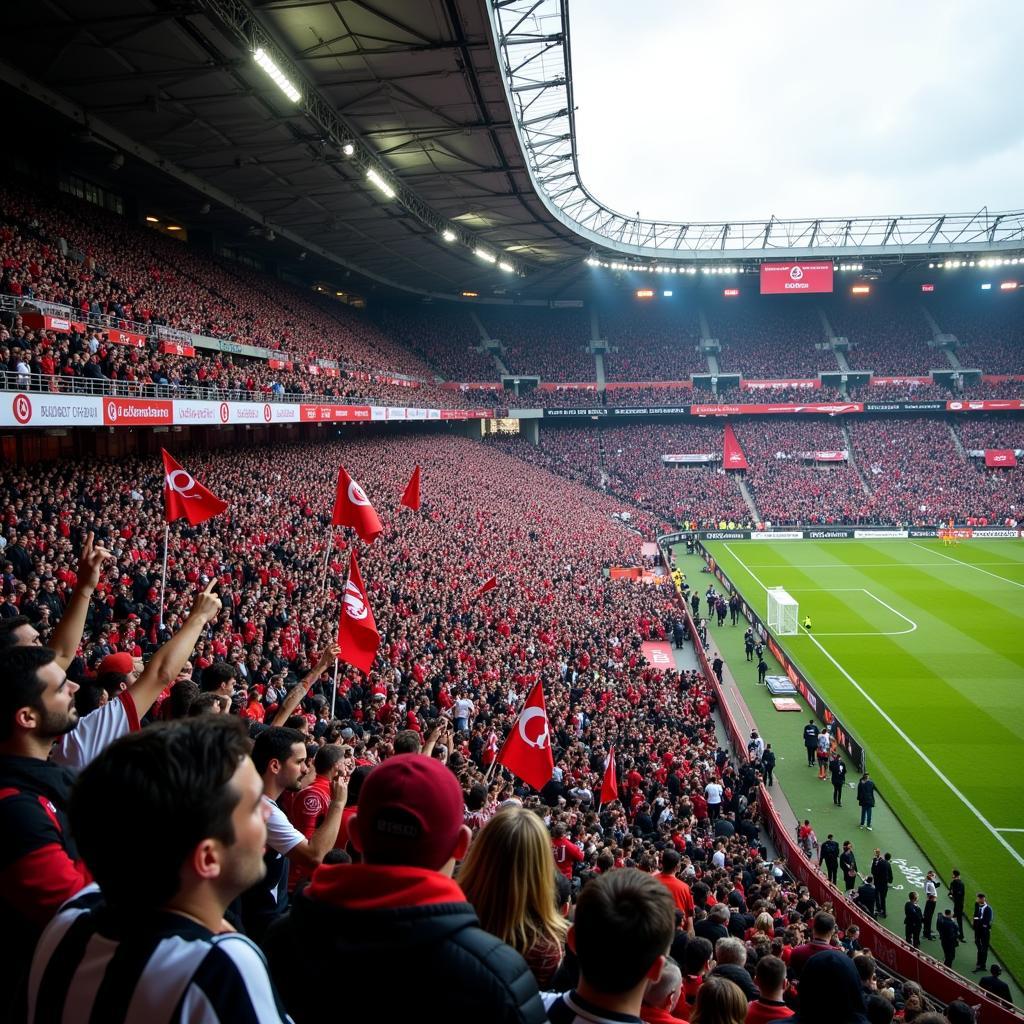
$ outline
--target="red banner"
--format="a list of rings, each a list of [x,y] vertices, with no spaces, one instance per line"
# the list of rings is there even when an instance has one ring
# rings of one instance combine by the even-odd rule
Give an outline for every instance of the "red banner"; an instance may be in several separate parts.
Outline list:
[[[293,363],[290,361],[273,358],[268,359],[268,368],[280,370],[283,369],[289,371],[293,370]]]
[[[173,422],[173,402],[168,400],[119,398],[104,398],[103,403],[103,416],[104,424],[110,426],[149,426],[168,425]]]
[[[1002,400],[992,399],[990,400],[950,401],[946,403],[947,411],[988,411],[1019,410],[1024,409],[1024,400]]]
[[[194,347],[184,342],[167,340],[162,340],[159,344],[159,351],[163,354],[191,357],[195,356],[196,351]]]
[[[22,320],[25,325],[34,329],[66,333],[74,332],[82,334],[86,333],[86,326],[84,322],[76,321],[54,316],[32,313],[23,313]]]
[[[762,263],[760,269],[760,294],[827,293],[833,291],[833,276],[834,266],[831,261],[808,263]]]
[[[104,332],[104,335],[110,343],[141,349],[145,347],[147,340],[146,336],[141,334],[112,328]],[[194,349],[189,353],[194,355]]]
[[[847,461],[849,453],[845,450],[839,450],[833,451],[821,450],[819,451],[809,451],[802,453],[804,458],[810,459],[820,462],[840,462]]]
[[[692,415],[702,416],[707,415],[723,416],[728,415],[759,414],[802,413],[831,414],[860,413],[864,411],[863,403],[856,402],[816,403],[800,404],[792,403],[693,405],[690,410]]]
[[[793,380],[742,380],[740,386],[742,390],[768,390],[785,388],[812,389],[821,387],[820,379],[795,379]]]
[[[371,410],[369,406],[336,405],[326,404],[322,405],[301,405],[300,419],[304,422],[327,422],[365,420],[371,419]]]
[[[746,470],[748,466],[745,455],[735,435],[731,424],[726,424],[724,434],[723,468],[730,470]]]
[[[675,664],[671,646],[665,642],[653,642],[649,641],[642,644],[642,654],[649,665],[662,671],[675,671]]]
[[[996,375],[988,374],[982,374],[982,381],[985,383],[997,383],[1020,382],[1024,382],[1024,375],[1016,375],[1000,374]]]
[[[986,449],[984,456],[986,467],[1005,468],[1017,467],[1017,458],[1014,450],[1008,449]]]

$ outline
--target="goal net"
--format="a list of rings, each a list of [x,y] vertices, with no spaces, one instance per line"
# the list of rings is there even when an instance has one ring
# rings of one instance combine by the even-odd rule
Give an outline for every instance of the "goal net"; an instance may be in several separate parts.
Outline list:
[[[782,588],[776,588],[767,590],[768,603],[767,608],[768,627],[777,635],[796,635],[798,631],[798,602],[794,599]]]

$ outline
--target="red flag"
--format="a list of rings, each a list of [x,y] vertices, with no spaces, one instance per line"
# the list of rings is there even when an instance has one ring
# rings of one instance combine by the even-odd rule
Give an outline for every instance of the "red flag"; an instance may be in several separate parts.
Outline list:
[[[537,680],[514,726],[497,756],[497,762],[506,766],[518,777],[540,791],[552,778],[554,765],[550,742],[550,731],[541,682]]]
[[[492,576],[479,587],[471,596],[472,601],[494,589],[496,589],[497,585],[496,577]]]
[[[724,433],[723,468],[727,470],[747,470],[748,466],[745,455],[731,425],[726,423]]]
[[[366,591],[360,575],[354,551],[350,555],[350,571],[344,595],[338,633],[338,642],[341,660],[356,667],[366,675],[370,673],[380,642],[380,638]]]
[[[228,507],[227,503],[216,497],[190,474],[165,450],[161,449],[165,473],[164,487],[165,515],[167,523],[173,522],[183,517],[187,518],[191,525],[196,526],[221,513]]]
[[[332,517],[332,526],[346,526],[354,528],[361,539],[370,545],[383,530],[380,521],[361,486],[349,476],[342,466],[339,470],[335,502]]]
[[[416,512],[420,509],[420,466],[416,465],[412,475],[406,487],[400,502],[400,506],[405,506]]]
[[[602,804],[609,802],[618,798],[618,792],[615,755],[614,746],[609,751],[608,761],[601,789],[599,803]]]

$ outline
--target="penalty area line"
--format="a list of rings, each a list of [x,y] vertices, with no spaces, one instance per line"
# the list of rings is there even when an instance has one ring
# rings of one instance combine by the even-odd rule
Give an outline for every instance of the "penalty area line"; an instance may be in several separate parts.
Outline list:
[[[1024,856],[1017,852],[1003,836],[1000,830],[995,828],[974,805],[915,742],[828,651],[812,633],[805,633],[841,674],[862,696],[878,714],[952,792],[1020,866],[1024,868]],[[726,549],[765,592],[769,589],[726,544]]]
[[[910,542],[917,547],[946,559],[953,563],[975,570],[1000,581],[1022,589],[1024,589],[1024,583],[1018,582],[988,571],[988,570],[977,565],[949,556],[937,551],[933,551],[915,541]]]

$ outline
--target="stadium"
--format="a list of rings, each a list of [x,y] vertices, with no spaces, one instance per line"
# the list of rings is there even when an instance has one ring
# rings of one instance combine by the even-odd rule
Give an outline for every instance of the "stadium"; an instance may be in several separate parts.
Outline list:
[[[974,151],[994,181],[995,120],[933,84],[950,136],[914,165],[912,125],[872,119],[888,157],[860,168],[822,122],[802,142],[830,151],[800,179],[795,163],[737,169],[708,133],[746,114],[780,134],[760,87],[791,88],[779,69],[732,60],[720,103],[691,103],[686,84],[731,45],[724,22],[652,0],[638,20],[691,28],[674,98],[658,93],[672,30],[631,39],[625,5],[543,0],[14,0],[4,6],[0,72],[8,145],[0,182],[0,853],[3,969],[11,1021],[318,1021],[330,1011],[394,1020],[610,1021],[1007,1022],[1024,1020],[1024,782],[1016,764],[1024,751],[1024,201],[995,204],[947,150]],[[847,108],[838,71],[815,99],[847,114],[873,101],[866,86]],[[646,116],[664,125],[679,164],[660,168]],[[661,219],[622,212],[668,200],[684,212]],[[647,48],[647,85],[618,77]],[[822,33],[819,10],[778,32]],[[871,190],[906,204],[880,216]],[[838,129],[867,147],[852,118]],[[979,134],[952,139],[975,116]]]

